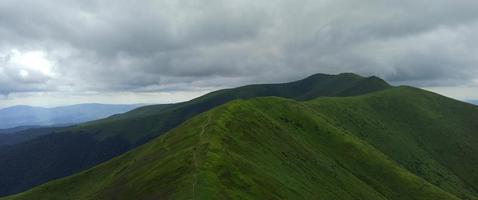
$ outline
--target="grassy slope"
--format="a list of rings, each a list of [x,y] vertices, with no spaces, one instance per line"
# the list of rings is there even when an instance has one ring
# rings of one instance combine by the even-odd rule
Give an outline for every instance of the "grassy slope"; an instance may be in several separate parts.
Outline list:
[[[79,174],[48,183],[7,199],[158,199],[209,199],[213,198],[246,199],[379,199],[477,199],[477,192],[473,185],[477,185],[476,159],[478,142],[476,138],[478,108],[430,93],[410,88],[400,87],[364,96],[345,98],[323,98],[307,102],[300,102],[273,97],[234,101],[197,116],[164,135],[121,156]]]
[[[132,144],[141,143],[159,135],[175,127],[191,117],[215,107],[233,100],[240,99],[248,99],[258,97],[275,96],[299,100],[308,100],[320,97],[327,96],[331,97],[338,96],[353,96],[386,89],[391,87],[388,83],[376,77],[371,77],[365,78],[355,74],[347,73],[336,75],[316,74],[301,80],[289,83],[273,84],[261,84],[251,85],[235,88],[216,91],[190,101],[176,104],[156,105],[143,107],[124,114],[105,119],[83,124],[72,131],[96,132],[97,136],[100,140],[112,136],[120,136],[129,140]]]
[[[355,98],[332,98],[322,99],[313,103],[314,107],[329,118],[334,125],[338,126],[362,139],[388,155],[403,166],[414,173],[426,179],[430,182],[465,199],[478,196],[478,156],[478,111],[477,107],[450,99],[428,92],[408,87],[400,87],[393,90]]]
[[[277,96],[300,100],[306,100],[324,96],[349,96],[381,90],[392,87],[377,77],[366,78],[353,74],[344,74],[334,75],[316,74],[305,79],[290,83],[274,84],[261,84],[217,91],[187,102],[173,104],[150,106],[143,107],[121,115],[117,115],[106,119],[83,124],[72,128],[62,128],[57,130],[55,134],[50,134],[19,144],[6,147],[0,147],[0,163],[7,163],[0,166],[0,183],[0,196],[21,192],[47,181],[67,176],[101,163],[125,152],[130,149],[146,142],[166,132],[198,114],[235,99],[246,99],[265,96]]]

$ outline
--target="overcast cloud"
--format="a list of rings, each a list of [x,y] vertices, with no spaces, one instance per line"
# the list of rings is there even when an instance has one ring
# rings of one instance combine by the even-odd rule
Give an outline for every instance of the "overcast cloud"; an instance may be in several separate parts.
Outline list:
[[[78,1],[56,0],[1,0],[0,5],[0,106],[25,103],[43,105],[54,105],[85,102],[122,103],[159,103],[185,100],[215,89],[259,82],[281,82],[299,79],[314,73],[330,73],[353,72],[365,75],[376,75],[396,84],[408,84],[429,89],[460,99],[478,99],[478,9],[478,1],[462,0],[404,0],[400,1],[384,0],[279,0],[275,1],[255,0],[207,0],[201,1],[185,0],[167,1],[85,0]]]

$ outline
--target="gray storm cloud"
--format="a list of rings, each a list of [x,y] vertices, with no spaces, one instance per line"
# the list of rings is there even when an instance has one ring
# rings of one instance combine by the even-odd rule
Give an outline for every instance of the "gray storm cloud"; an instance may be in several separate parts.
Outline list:
[[[293,80],[314,73],[322,72],[327,73],[353,72],[368,75],[374,74],[393,82],[413,84],[419,86],[441,86],[446,87],[473,83],[478,77],[477,63],[478,29],[478,1],[460,0],[453,1],[445,0],[428,1],[422,0],[387,1],[372,0],[356,1],[348,0],[246,1],[242,0],[226,1],[213,0],[201,1],[129,1],[123,0],[81,1],[47,0],[43,1],[23,0],[2,0],[0,4],[0,93],[5,94],[21,92],[44,91],[68,92],[97,91],[117,92],[128,91],[184,91],[212,87],[228,87],[249,83]],[[12,61],[12,53],[18,57]]]

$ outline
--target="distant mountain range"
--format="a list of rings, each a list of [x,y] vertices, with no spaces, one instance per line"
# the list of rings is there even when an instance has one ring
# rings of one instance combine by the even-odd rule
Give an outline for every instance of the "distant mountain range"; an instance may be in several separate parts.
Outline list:
[[[281,199],[324,199],[441,200],[478,199],[478,125],[478,107],[423,90],[406,86],[393,87],[378,77],[364,77],[348,73],[336,75],[317,74],[292,83],[252,85],[216,91],[184,103],[147,106],[122,114],[70,127],[53,129],[52,133],[16,144],[0,147],[0,195],[18,194],[4,198],[5,200],[54,199]]]
[[[49,108],[37,107],[21,105],[0,109],[0,129],[11,129],[9,130],[0,130],[0,133],[5,132],[3,133],[15,132],[15,127],[20,127],[17,129],[25,129],[25,127],[38,126],[68,125],[104,118],[112,115],[127,112],[142,105],[120,105],[98,104],[80,104],[76,105]]]

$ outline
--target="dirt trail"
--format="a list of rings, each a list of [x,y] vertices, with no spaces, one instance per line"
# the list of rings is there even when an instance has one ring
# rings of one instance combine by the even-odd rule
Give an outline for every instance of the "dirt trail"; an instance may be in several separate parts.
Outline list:
[[[192,185],[193,194],[193,198],[191,199],[195,200],[196,198],[196,192],[197,178],[197,174],[199,170],[199,166],[198,153],[200,145],[201,137],[204,133],[211,120],[211,118],[209,115],[208,118],[207,122],[203,125],[200,133],[199,134],[199,140],[193,148],[193,161],[195,169],[194,177],[194,181]]]

